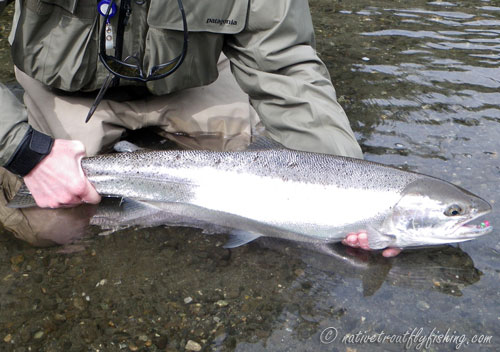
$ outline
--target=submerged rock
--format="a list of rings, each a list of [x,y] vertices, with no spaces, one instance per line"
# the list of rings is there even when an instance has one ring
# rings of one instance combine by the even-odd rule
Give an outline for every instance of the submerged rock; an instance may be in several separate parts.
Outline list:
[[[185,349],[189,351],[200,351],[202,347],[201,346],[200,344],[192,340],[188,340],[187,345],[186,343]]]

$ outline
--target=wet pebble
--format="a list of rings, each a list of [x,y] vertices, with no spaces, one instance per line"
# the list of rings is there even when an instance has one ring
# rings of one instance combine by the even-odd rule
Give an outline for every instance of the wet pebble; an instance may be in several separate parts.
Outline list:
[[[56,301],[54,300],[50,300],[43,303],[42,308],[43,309],[47,311],[52,311],[56,309],[57,309],[58,305]]]
[[[224,298],[233,299],[235,299],[239,297],[240,296],[240,292],[239,288],[233,287],[231,287],[227,289],[224,294]]]
[[[260,329],[255,329],[254,332],[255,336],[259,338],[260,339],[264,339],[268,337],[269,337],[270,333],[271,332]]]
[[[14,256],[10,258],[10,260],[13,265],[17,265],[22,263],[24,260],[24,256],[21,254]]]
[[[103,279],[99,281],[96,285],[96,287],[103,286],[107,283],[107,280],[105,279]]]
[[[85,308],[85,303],[83,299],[79,297],[73,299],[73,306],[78,309],[80,310],[84,310]]]
[[[158,349],[163,350],[167,347],[168,341],[167,337],[165,336],[159,336],[154,339],[154,343]]]
[[[217,306],[223,308],[221,307],[225,307],[228,306],[228,302],[224,300],[220,300],[215,303]]]
[[[220,346],[226,340],[227,336],[228,336],[226,332],[221,332],[223,333],[220,333],[214,338],[213,343],[216,346]]]
[[[312,288],[312,284],[311,283],[307,281],[308,282],[305,282],[301,283],[301,287],[305,290],[310,290]]]
[[[28,342],[31,338],[31,334],[27,327],[22,327],[18,332],[20,339],[23,343],[28,343]]]
[[[54,316],[54,318],[56,321],[60,321],[61,322],[66,321],[66,319],[67,319],[65,315],[58,313],[57,312]]]
[[[187,345],[186,343],[185,349],[189,351],[200,351],[202,347],[201,346],[200,344],[192,340],[188,340]]]
[[[427,302],[423,301],[418,301],[417,304],[417,308],[422,311],[425,311],[429,309],[430,307],[430,306]]]
[[[296,269],[294,272],[296,276],[303,276],[305,273],[303,269]]]
[[[34,273],[32,276],[34,282],[39,283],[41,283],[42,282],[44,277],[43,275],[38,273]]]

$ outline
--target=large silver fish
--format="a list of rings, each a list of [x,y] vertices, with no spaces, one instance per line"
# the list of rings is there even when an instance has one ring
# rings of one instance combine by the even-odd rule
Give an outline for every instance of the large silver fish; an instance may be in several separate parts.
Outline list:
[[[367,230],[370,248],[374,249],[431,245],[466,241],[491,232],[492,228],[488,222],[470,226],[471,221],[491,211],[491,207],[486,201],[467,191],[440,179],[363,160],[284,149],[257,149],[238,152],[191,151],[144,151],[96,156],[82,159],[82,167],[90,181],[101,195],[121,197],[145,204],[166,214],[172,219],[171,223],[199,227],[212,232],[225,232],[234,234],[225,247],[234,247],[247,243],[260,236],[269,236],[307,242],[339,242],[350,232]],[[20,192],[9,206],[20,206],[26,193]]]

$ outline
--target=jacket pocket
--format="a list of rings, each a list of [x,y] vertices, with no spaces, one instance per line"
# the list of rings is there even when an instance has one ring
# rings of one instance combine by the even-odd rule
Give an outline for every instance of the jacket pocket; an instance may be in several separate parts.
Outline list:
[[[87,84],[91,83],[96,69],[97,60],[97,12],[95,3],[90,1],[68,0],[27,0],[20,11],[19,24],[16,29],[12,46],[12,57],[16,66],[29,75],[47,85],[65,90],[72,91],[83,89]]]
[[[245,27],[249,3],[249,0],[183,0],[182,3],[185,11],[189,32],[205,32],[221,34],[235,34],[241,32]],[[161,0],[152,0],[148,16],[148,24],[153,27],[170,30],[183,31],[183,24],[181,14],[176,0],[167,1]]]
[[[148,87],[157,94],[164,94],[180,90],[209,84],[216,80],[218,76],[217,62],[224,43],[224,35],[235,34],[240,32],[244,29],[247,15],[249,0],[182,0],[187,20],[189,35],[189,43],[186,57],[183,63],[176,72],[166,79],[148,82]],[[162,0],[151,0],[147,20],[149,28],[146,37],[146,44],[144,58],[144,65],[147,70],[161,63],[168,62],[181,52],[184,43],[183,32],[183,23],[179,9],[177,0],[166,1]]]
[[[49,5],[53,5],[58,6],[69,12],[73,15],[75,13],[78,2],[78,0],[42,0],[39,2]]]
[[[91,19],[95,17],[97,12],[96,3],[88,1],[74,0],[25,0],[24,6],[32,11],[37,14],[42,16],[47,15],[51,13],[57,8],[62,9],[66,15],[73,15],[77,16],[81,18]]]

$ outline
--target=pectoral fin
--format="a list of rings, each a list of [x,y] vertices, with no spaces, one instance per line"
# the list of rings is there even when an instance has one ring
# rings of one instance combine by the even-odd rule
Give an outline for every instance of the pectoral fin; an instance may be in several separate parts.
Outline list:
[[[394,235],[381,233],[381,232],[371,227],[368,227],[368,242],[370,249],[378,250],[379,249],[383,249],[391,246],[395,244],[396,240],[396,238]]]

